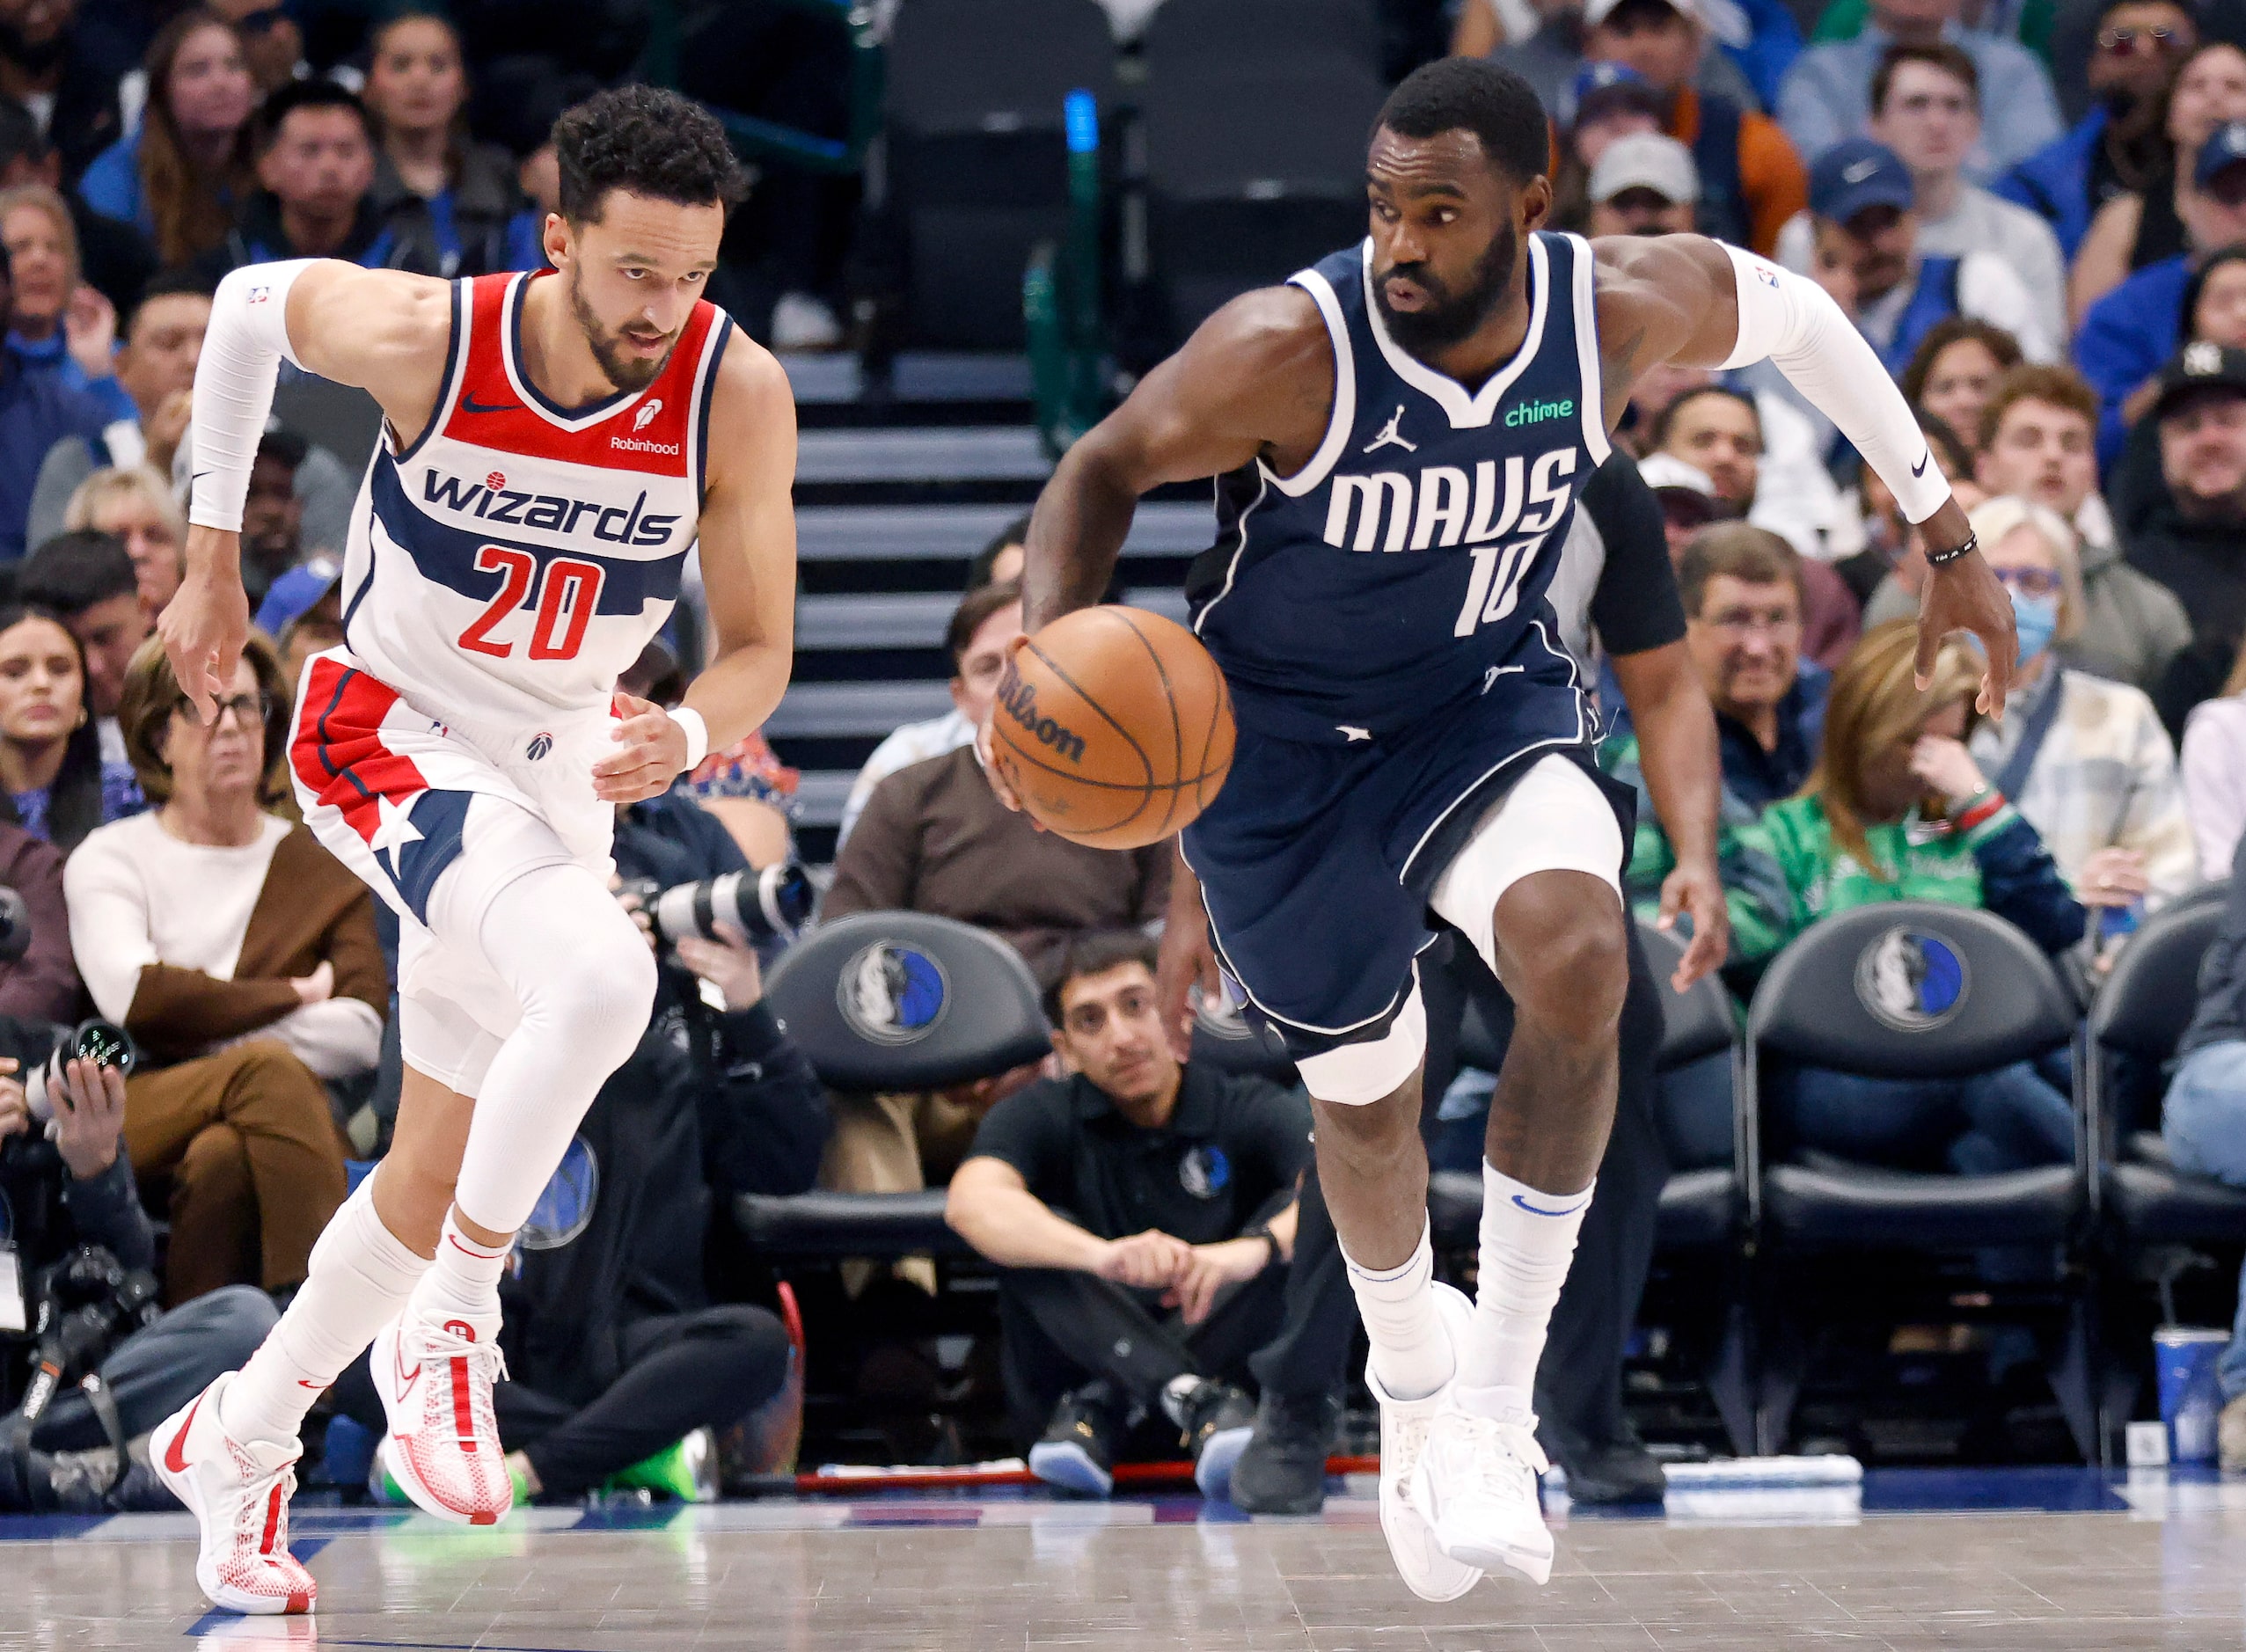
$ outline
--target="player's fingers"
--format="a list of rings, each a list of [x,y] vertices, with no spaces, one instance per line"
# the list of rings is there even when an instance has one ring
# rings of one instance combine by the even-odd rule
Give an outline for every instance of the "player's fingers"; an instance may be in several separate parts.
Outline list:
[[[1943,635],[1942,629],[1934,623],[1930,602],[1928,607],[1922,609],[1917,634],[1914,658],[1914,686],[1922,693],[1931,685],[1933,670]]]

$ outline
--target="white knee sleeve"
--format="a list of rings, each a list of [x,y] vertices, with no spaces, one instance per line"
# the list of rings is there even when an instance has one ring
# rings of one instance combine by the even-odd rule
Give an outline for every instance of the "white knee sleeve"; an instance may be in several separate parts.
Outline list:
[[[1370,1105],[1394,1093],[1418,1070],[1425,1056],[1427,1022],[1416,972],[1406,1001],[1382,1037],[1299,1058],[1298,1070],[1306,1088],[1316,1099],[1332,1105]]]
[[[1498,899],[1515,883],[1534,873],[1561,869],[1584,873],[1605,882],[1621,901],[1620,876],[1625,855],[1619,819],[1598,785],[1573,760],[1548,755],[1533,764],[1483,815],[1472,835],[1436,881],[1429,903],[1435,911],[1469,939],[1495,974],[1497,970],[1493,920]]]

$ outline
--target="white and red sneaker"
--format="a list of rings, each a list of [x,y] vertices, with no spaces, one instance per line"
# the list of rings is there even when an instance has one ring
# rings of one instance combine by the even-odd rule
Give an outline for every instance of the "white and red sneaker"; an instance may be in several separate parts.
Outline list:
[[[293,1470],[301,1445],[235,1440],[225,1434],[219,1417],[223,1395],[233,1373],[220,1376],[188,1406],[157,1426],[150,1437],[150,1459],[159,1478],[196,1517],[201,1537],[195,1574],[199,1587],[214,1605],[249,1615],[299,1614],[311,1612],[317,1590],[313,1578],[289,1550],[288,1506],[296,1484]]]
[[[507,1375],[504,1358],[495,1343],[478,1341],[473,1328],[459,1319],[435,1324],[421,1319],[409,1309],[379,1332],[369,1352],[369,1368],[385,1409],[390,1431],[381,1448],[385,1466],[401,1488],[421,1509],[446,1520],[476,1525],[494,1524],[512,1509],[513,1488],[498,1437],[493,1408],[492,1386]]]

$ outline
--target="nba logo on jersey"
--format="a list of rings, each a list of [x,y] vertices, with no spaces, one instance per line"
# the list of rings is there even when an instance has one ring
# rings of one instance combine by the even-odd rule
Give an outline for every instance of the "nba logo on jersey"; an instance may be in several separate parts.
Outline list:
[[[553,727],[555,711],[593,711],[669,616],[696,530],[703,486],[708,403],[730,321],[707,303],[696,305],[655,382],[578,408],[563,408],[540,392],[520,366],[521,311],[531,275],[498,274],[454,283],[452,335],[443,397],[428,430],[408,449],[378,448],[350,529],[345,573],[347,647],[376,675],[440,705],[538,729]]]

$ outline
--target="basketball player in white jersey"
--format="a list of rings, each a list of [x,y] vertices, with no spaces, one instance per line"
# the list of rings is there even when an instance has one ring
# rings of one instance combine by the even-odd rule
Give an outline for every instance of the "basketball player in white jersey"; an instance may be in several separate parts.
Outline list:
[[[782,695],[793,649],[794,409],[782,369],[702,296],[741,174],[721,127],[676,94],[633,88],[599,94],[556,122],[562,196],[543,241],[552,271],[448,282],[315,259],[239,269],[221,284],[194,391],[196,460],[187,579],[160,627],[188,713],[206,721],[237,689],[247,618],[237,537],[249,472],[282,360],[372,393],[387,420],[356,505],[345,560],[345,643],[305,668],[289,757],[307,824],[399,913],[403,1085],[392,1150],[325,1231],[299,1293],[260,1350],[154,1432],[155,1467],[201,1522],[197,1583],[216,1604],[250,1613],[309,1612],[315,1584],[288,1549],[287,1510],[304,1413],[363,1349],[388,1413],[385,1464],[419,1506],[450,1521],[488,1524],[508,1513],[513,1496],[493,1417],[501,1275],[512,1243],[602,1083],[631,1053],[648,1020],[656,979],[646,944],[608,890],[612,815],[761,724]],[[613,692],[618,676],[669,615],[686,552],[698,542],[718,655],[675,713]]]

